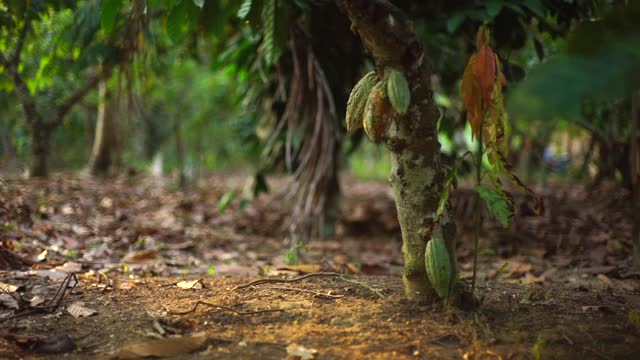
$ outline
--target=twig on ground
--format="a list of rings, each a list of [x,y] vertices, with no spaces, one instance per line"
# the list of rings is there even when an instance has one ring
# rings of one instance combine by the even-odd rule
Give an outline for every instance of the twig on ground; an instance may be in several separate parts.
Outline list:
[[[30,315],[38,313],[52,313],[56,311],[59,307],[63,299],[72,280],[74,280],[74,283],[70,290],[72,291],[78,283],[75,273],[69,273],[58,288],[56,292],[52,298],[48,300],[44,306],[32,306],[28,305],[28,308],[24,311],[5,318],[0,318],[0,322],[6,321]]]
[[[267,278],[255,280],[243,285],[236,286],[230,291],[235,291],[246,288],[262,284],[269,283],[291,283],[300,281],[308,278],[315,277],[342,277],[343,275],[338,273],[332,272],[318,272],[316,273],[311,273],[307,274],[297,277],[289,279],[271,278]]]
[[[311,273],[290,279],[271,278],[267,278],[255,280],[245,284],[234,287],[231,291],[235,291],[246,288],[262,284],[269,283],[291,283],[300,281],[308,278],[315,277],[336,277],[344,281],[364,288],[375,294],[380,298],[385,298],[381,291],[370,286],[364,283],[348,278],[343,274],[332,272],[319,272],[317,273]]]
[[[323,293],[320,292],[307,289],[298,288],[290,287],[282,287],[275,286],[269,288],[271,289],[286,290],[295,291],[313,294],[317,296],[335,299],[345,297],[342,295],[335,295]]]
[[[270,309],[250,311],[239,311],[227,306],[209,303],[201,300],[195,303],[192,309],[185,311],[180,312],[176,312],[168,311],[168,315],[185,315],[196,311],[199,305],[207,306],[209,307],[213,307],[224,310],[229,311],[242,316],[258,314],[262,313],[279,312],[285,311],[282,309]]]

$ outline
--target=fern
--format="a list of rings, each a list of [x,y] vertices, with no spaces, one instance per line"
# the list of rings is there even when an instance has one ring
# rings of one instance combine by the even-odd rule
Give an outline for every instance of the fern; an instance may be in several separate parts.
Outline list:
[[[262,12],[262,19],[264,35],[263,40],[263,48],[267,65],[271,65],[275,63],[279,55],[279,50],[276,44],[276,14],[277,0],[266,0]]]
[[[243,19],[247,17],[251,10],[252,6],[252,0],[244,0],[240,7],[237,14],[238,18]]]

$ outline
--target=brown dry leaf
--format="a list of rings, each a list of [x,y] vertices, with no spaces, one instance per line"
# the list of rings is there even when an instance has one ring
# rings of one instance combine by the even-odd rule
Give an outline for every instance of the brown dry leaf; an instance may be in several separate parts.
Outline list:
[[[151,249],[147,250],[134,251],[124,256],[121,260],[122,263],[137,263],[155,259],[157,255],[157,250]]]
[[[509,267],[507,271],[509,274],[514,275],[519,275],[524,274],[530,271],[531,269],[531,264],[522,262],[515,261],[511,261],[510,263],[509,261]]]
[[[68,306],[66,310],[75,318],[91,316],[97,313],[97,311],[93,309],[84,306],[84,302],[74,302]]]
[[[602,274],[598,274],[597,277],[600,281],[601,281],[608,287],[612,287],[612,281],[606,275]]]
[[[524,278],[521,279],[521,283],[524,284],[542,283],[545,281],[545,277],[543,276],[536,276],[530,273],[526,273],[524,277]]]
[[[10,294],[4,293],[0,293],[0,307],[3,307],[11,309],[19,309],[20,307],[16,299],[11,296]]]
[[[149,357],[166,357],[177,356],[184,354],[191,353],[200,349],[204,348],[207,342],[207,336],[203,333],[199,333],[189,336],[168,338],[126,345],[118,350],[111,353],[108,358],[111,359],[137,359]]]
[[[68,273],[76,273],[81,271],[82,269],[82,264],[77,262],[69,261],[70,262],[65,262],[63,265],[55,267],[56,270],[60,270],[65,272]]]
[[[314,359],[318,352],[318,350],[316,349],[304,347],[305,346],[294,344],[290,344],[287,348],[288,359],[298,359],[305,360]]]
[[[0,291],[2,292],[6,292],[11,293],[16,292],[19,288],[20,287],[11,284],[3,283],[0,282]]]
[[[39,296],[40,295],[35,295],[30,301],[30,305],[34,307],[39,305],[43,303],[44,303],[45,299]]]
[[[467,117],[472,129],[472,136],[479,133],[483,110],[481,98],[481,89],[477,80],[474,76],[474,68],[477,61],[476,55],[474,53],[470,58],[465,68],[463,75],[461,87],[461,96],[464,106],[467,111]]]
[[[491,101],[491,96],[496,79],[496,69],[495,56],[491,48],[485,45],[478,49],[476,63],[473,68],[473,74],[480,88],[480,94],[485,107],[489,105]]]
[[[203,279],[197,279],[195,280],[181,281],[176,284],[179,288],[184,289],[195,289],[200,290],[198,289],[203,289],[204,287],[202,280]]]
[[[306,274],[311,273],[318,272],[323,268],[319,265],[315,264],[302,264],[298,265],[290,265],[276,268],[276,270],[290,271],[294,271],[299,273],[302,274]]]
[[[130,290],[137,287],[136,286],[135,283],[131,282],[126,282],[118,284],[118,289],[121,290]]]

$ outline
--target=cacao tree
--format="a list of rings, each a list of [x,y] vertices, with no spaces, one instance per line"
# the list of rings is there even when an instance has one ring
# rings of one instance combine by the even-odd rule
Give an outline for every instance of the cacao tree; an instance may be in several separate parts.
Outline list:
[[[31,135],[31,152],[30,175],[40,177],[48,176],[48,158],[51,151],[51,134],[64,120],[69,113],[100,81],[109,77],[115,66],[122,62],[126,62],[138,46],[138,36],[144,21],[144,1],[138,1],[131,5],[137,15],[119,23],[116,31],[109,35],[100,34],[100,0],[90,0],[78,2],[32,0],[34,1],[7,1],[0,29],[11,41],[2,43],[0,50],[0,64],[3,73],[10,81],[14,92],[22,107],[25,119]],[[74,91],[68,92],[70,82],[75,85]],[[43,79],[43,73],[51,77]],[[25,51],[29,51],[29,56],[25,56]]]

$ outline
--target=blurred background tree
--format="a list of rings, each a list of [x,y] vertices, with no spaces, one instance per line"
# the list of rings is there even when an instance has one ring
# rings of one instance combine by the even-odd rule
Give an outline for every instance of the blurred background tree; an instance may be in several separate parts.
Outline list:
[[[12,0],[0,2],[0,159],[3,172],[28,168],[31,176],[46,176],[49,167],[57,170],[90,168],[93,174],[117,174],[125,168],[175,172],[176,182],[185,187],[192,178],[211,171],[242,171],[253,178],[251,195],[266,190],[269,174],[291,173],[291,183],[284,195],[290,200],[292,214],[286,228],[292,250],[310,236],[334,234],[339,209],[340,189],[337,175],[342,168],[362,178],[387,179],[388,155],[372,144],[362,142],[362,131],[347,139],[343,122],[347,97],[355,82],[373,66],[351,30],[351,24],[331,0],[169,0],[88,0],[76,1]],[[432,61],[434,96],[443,114],[438,131],[443,155],[451,163],[456,156],[474,147],[458,95],[459,82],[466,60],[474,49],[477,26],[487,22],[495,39],[494,48],[502,61],[508,82],[511,159],[529,180],[562,181],[567,179],[612,180],[629,187],[638,181],[632,158],[637,152],[637,131],[634,127],[631,93],[638,88],[637,4],[625,1],[549,0],[435,1],[423,2],[399,0],[393,2],[413,18],[416,31]]]

